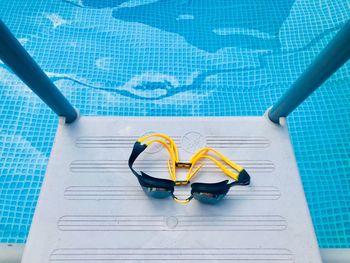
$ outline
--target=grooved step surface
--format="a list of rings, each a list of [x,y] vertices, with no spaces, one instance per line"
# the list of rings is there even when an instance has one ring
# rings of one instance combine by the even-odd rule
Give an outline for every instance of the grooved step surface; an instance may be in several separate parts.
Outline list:
[[[191,137],[183,137],[182,139],[178,136],[172,136],[170,135],[175,142],[180,148],[182,143],[197,143],[196,140],[200,140],[209,147],[221,148],[240,147],[256,148],[265,147],[269,146],[269,139],[262,137],[249,137],[227,136],[204,136],[198,135],[198,137],[193,140]],[[88,148],[129,148],[129,145],[135,142],[138,137],[136,136],[114,136],[110,137],[104,136],[92,136],[88,137],[81,137],[77,139],[75,143],[77,147]],[[195,133],[194,136],[198,134]]]
[[[64,195],[66,199],[77,200],[81,199],[92,200],[144,200],[148,198],[139,186],[74,186],[70,186],[65,189]],[[252,199],[263,200],[278,199],[280,196],[280,191],[275,187],[271,186],[255,187],[251,187],[237,186],[234,191],[229,192],[224,199]],[[182,198],[186,198],[188,194],[188,189],[178,189],[176,192],[177,196]]]
[[[59,229],[65,231],[168,231],[172,230],[177,231],[254,231],[276,231],[286,229],[286,220],[280,216],[260,216],[258,215],[250,216],[185,216],[177,215],[176,217],[158,216],[114,216],[92,215],[86,216],[63,216],[58,222]],[[168,226],[170,220],[175,220],[176,224],[177,225],[172,228]]]
[[[319,252],[289,138],[287,127],[274,125],[263,117],[165,118],[82,117],[71,125],[59,124],[54,145],[22,262],[26,263],[37,262],[181,262],[320,262]],[[185,162],[201,147],[208,146],[216,148],[247,169],[251,176],[251,185],[233,187],[222,202],[216,205],[204,205],[193,199],[188,205],[177,204],[171,199],[152,199],[144,194],[135,176],[128,170],[127,161],[135,140],[140,136],[152,132],[164,133],[172,136],[179,147],[180,159]],[[169,179],[167,168],[167,152],[158,145],[151,145],[136,161],[135,168],[157,177]],[[228,179],[211,162],[205,162],[202,170],[193,178],[193,182],[217,182]],[[190,195],[190,186],[177,186],[174,193],[183,200]],[[177,175],[179,180],[185,178],[187,170],[179,167]]]
[[[70,168],[72,172],[79,172],[83,173],[90,172],[125,172],[129,173],[130,170],[127,164],[127,160],[78,160],[74,161],[70,164]],[[274,170],[274,165],[271,161],[259,160],[235,160],[236,163],[244,167],[249,172],[270,172]],[[165,173],[169,170],[164,160],[143,160],[135,164],[135,168],[141,170],[150,169],[150,173],[156,173],[158,172]],[[206,170],[213,171],[217,171],[217,166],[213,163],[207,163],[206,166]]]
[[[268,263],[272,262],[283,263],[287,262],[288,263],[294,262],[293,256],[289,250],[285,249],[252,249],[248,248],[234,249],[182,249],[102,249],[86,249],[60,249],[53,252],[50,258],[52,262],[61,261],[72,262],[70,261],[79,262],[93,261],[96,262],[137,262],[141,261],[146,262],[164,262],[162,261],[176,262],[243,262],[247,263],[252,262]]]

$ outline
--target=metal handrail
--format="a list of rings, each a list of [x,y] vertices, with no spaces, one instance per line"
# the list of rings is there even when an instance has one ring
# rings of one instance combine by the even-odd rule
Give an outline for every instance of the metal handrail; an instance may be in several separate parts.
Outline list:
[[[69,123],[73,122],[78,116],[77,112],[59,90],[51,81],[41,68],[27,52],[2,21],[0,19],[0,58],[23,82],[27,84],[29,88],[39,96],[57,115],[65,117],[66,122]]]
[[[275,104],[268,113],[269,119],[275,123],[279,123],[279,119],[282,117],[286,117],[293,111],[323,83],[350,58],[350,20],[348,20],[344,26],[324,49],[316,58],[313,62]]]

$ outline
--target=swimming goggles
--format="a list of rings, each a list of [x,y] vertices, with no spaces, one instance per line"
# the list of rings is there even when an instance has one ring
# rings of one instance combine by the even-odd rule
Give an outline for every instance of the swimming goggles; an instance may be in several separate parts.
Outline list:
[[[148,195],[155,198],[163,198],[172,197],[176,202],[184,204],[189,202],[193,198],[203,203],[209,203],[213,204],[218,202],[224,198],[232,186],[239,185],[250,185],[250,177],[244,168],[234,163],[228,158],[218,151],[212,148],[202,148],[196,152],[188,162],[180,162],[177,146],[173,140],[164,134],[151,134],[138,139],[135,143],[128,162],[129,167],[138,180],[144,191]],[[154,143],[160,143],[166,148],[170,155],[168,162],[168,167],[171,180],[152,177],[142,171],[138,172],[132,167],[137,158],[147,147]],[[201,161],[205,159],[212,161],[219,169],[234,181],[225,180],[217,183],[191,183],[191,194],[186,200],[181,200],[174,195],[175,186],[180,185],[186,185],[190,184],[190,180],[195,176],[204,165]],[[187,168],[188,172],[185,180],[181,181],[176,179],[176,168]],[[232,172],[233,168],[237,173]]]

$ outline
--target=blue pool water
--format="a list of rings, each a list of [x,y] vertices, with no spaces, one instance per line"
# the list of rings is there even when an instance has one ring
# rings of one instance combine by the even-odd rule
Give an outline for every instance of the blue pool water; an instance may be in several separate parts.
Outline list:
[[[291,84],[350,17],[350,4],[348,0],[330,1],[286,0],[282,1],[260,0],[235,1],[229,0],[58,0],[47,1],[27,0],[1,0],[0,5],[0,16],[24,46],[61,90],[84,115],[102,115],[149,116],[153,115],[202,116],[261,115]],[[293,144],[305,191],[320,247],[350,247],[350,64],[348,63],[288,118]],[[0,62],[0,242],[25,242],[47,164],[57,124],[57,117]]]

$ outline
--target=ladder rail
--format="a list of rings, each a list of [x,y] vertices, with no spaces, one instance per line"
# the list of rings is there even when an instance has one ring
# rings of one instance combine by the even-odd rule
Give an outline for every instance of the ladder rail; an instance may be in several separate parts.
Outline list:
[[[271,121],[278,124],[281,117],[287,117],[292,112],[305,100],[348,60],[350,59],[350,20],[348,20],[343,27],[317,57],[312,63],[285,93],[274,105],[268,112],[268,116]]]
[[[70,123],[77,119],[78,113],[70,103],[53,83],[40,67],[22,46],[19,42],[2,21],[0,19],[0,58],[23,82],[36,94],[59,116],[65,117],[65,122]]]

